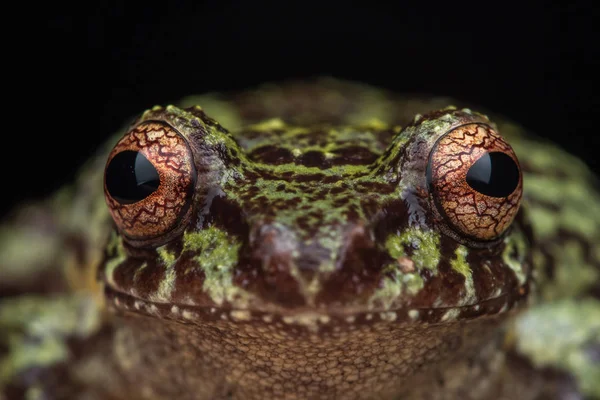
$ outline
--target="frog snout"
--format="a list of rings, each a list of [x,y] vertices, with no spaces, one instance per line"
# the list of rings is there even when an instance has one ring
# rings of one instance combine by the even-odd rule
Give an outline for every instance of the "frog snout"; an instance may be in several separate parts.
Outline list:
[[[259,260],[264,271],[272,273],[288,271],[292,268],[296,268],[298,272],[311,274],[315,272],[333,272],[340,269],[362,267],[365,263],[372,264],[374,253],[376,248],[370,228],[363,221],[351,222],[343,225],[339,224],[323,224],[316,226],[308,233],[276,221],[274,222],[264,222],[254,225],[250,231],[249,244],[252,259]]]
[[[251,227],[246,255],[250,256],[246,263],[254,273],[254,285],[264,298],[279,305],[290,307],[352,301],[362,292],[366,282],[375,282],[381,268],[383,255],[374,241],[372,230],[364,221],[347,221],[343,224],[321,224],[308,231],[276,221],[256,224]],[[340,291],[339,287],[344,287],[349,290]]]

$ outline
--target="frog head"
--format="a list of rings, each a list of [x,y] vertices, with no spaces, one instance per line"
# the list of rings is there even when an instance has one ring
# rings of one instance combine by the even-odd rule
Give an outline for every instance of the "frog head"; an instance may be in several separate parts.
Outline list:
[[[527,297],[531,272],[528,256],[529,232],[519,209],[522,192],[522,178],[519,163],[512,149],[485,116],[466,109],[449,108],[418,116],[404,128],[375,124],[352,126],[313,125],[298,126],[276,119],[245,127],[233,135],[198,107],[183,109],[170,106],[150,109],[137,119],[110,153],[105,170],[105,197],[116,226],[101,270],[108,298],[119,308],[171,318],[204,319],[214,315],[246,321],[257,317],[267,322],[276,319],[317,329],[341,323],[372,323],[380,321],[441,323],[507,313]]]

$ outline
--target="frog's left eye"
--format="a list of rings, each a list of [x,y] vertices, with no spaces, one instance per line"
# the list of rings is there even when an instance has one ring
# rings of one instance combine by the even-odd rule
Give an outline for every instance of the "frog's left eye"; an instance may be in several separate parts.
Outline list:
[[[453,230],[464,236],[484,241],[496,239],[507,230],[518,211],[522,194],[522,175],[517,158],[510,145],[489,126],[484,124],[472,123],[455,128],[440,138],[430,153],[427,169],[427,178],[430,193],[437,209]]]
[[[189,209],[195,181],[192,153],[185,139],[169,125],[161,122],[145,122],[135,127],[118,142],[110,154],[105,171],[104,186],[106,200],[113,218],[119,230],[127,237],[136,240],[146,240],[168,233],[180,226]]]

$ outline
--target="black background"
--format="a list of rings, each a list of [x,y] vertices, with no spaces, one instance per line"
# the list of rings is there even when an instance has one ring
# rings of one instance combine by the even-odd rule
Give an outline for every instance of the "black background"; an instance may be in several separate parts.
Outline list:
[[[35,7],[25,12],[19,28],[10,31],[5,42],[17,45],[12,53],[5,52],[5,65],[14,69],[5,75],[5,99],[11,100],[10,119],[18,124],[4,139],[2,211],[24,198],[39,197],[73,178],[77,168],[106,137],[121,127],[124,120],[153,105],[172,102],[183,96],[204,91],[241,89],[266,81],[322,75],[358,80],[401,91],[421,92],[452,96],[502,113],[582,157],[597,173],[600,168],[596,157],[598,105],[595,83],[600,64],[593,22],[594,14],[591,2],[570,2],[567,6],[484,2],[472,6],[423,2],[414,6],[371,2],[354,3],[311,2],[212,1],[189,3],[165,2],[160,6],[106,3],[75,8],[53,5],[43,10]]]

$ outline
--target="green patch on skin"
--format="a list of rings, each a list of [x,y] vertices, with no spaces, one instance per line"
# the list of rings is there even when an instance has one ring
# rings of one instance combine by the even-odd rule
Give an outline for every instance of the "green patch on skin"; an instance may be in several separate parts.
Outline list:
[[[391,120],[395,110],[395,103],[386,98],[385,94],[378,91],[366,89],[361,94],[361,101],[360,106],[354,112],[349,115],[348,122],[353,125],[359,125],[364,124],[368,121],[376,119],[376,120],[387,121]]]
[[[34,385],[31,386],[33,387],[28,388],[24,398],[27,400],[41,400],[45,398],[44,392],[42,388]]]
[[[183,238],[184,244],[184,251],[192,251],[198,254],[194,258],[204,273],[205,277],[203,289],[211,298],[216,304],[220,305],[224,302],[235,302],[239,306],[244,299],[246,292],[233,284],[233,271],[238,261],[238,251],[241,244],[228,235],[228,233],[215,227],[211,227],[197,232],[185,233]]]
[[[133,282],[136,283],[137,283],[140,275],[144,269],[148,267],[148,263],[147,262],[143,262],[141,266],[137,268],[134,274],[133,278]]]
[[[597,300],[588,298],[580,301],[566,300],[542,305],[528,310],[517,319],[515,324],[516,346],[518,351],[529,358],[537,368],[552,367],[568,372],[576,379],[578,386],[583,393],[591,398],[600,398],[600,363],[594,360],[593,349],[600,345],[600,304]]]
[[[249,126],[249,129],[254,131],[265,132],[276,130],[281,130],[285,129],[287,125],[286,125],[284,121],[279,118],[272,118]]]
[[[575,296],[589,289],[600,277],[600,247],[596,245],[600,240],[600,194],[593,187],[594,177],[584,163],[566,152],[550,144],[518,138],[513,145],[517,154],[521,154],[523,160],[533,168],[533,172],[527,173],[524,177],[524,205],[527,209],[536,240],[543,248],[547,258],[538,250],[534,255],[535,274],[539,281],[543,300],[550,300]],[[546,262],[554,262],[554,274],[552,278],[546,276]],[[591,253],[585,248],[584,242],[591,244]]]
[[[165,246],[161,246],[156,249],[163,264],[168,267],[172,265],[175,261],[176,259],[175,254],[171,252],[168,250],[166,244]]]
[[[519,136],[524,130],[517,129],[517,135],[513,135],[514,131],[505,132],[505,126],[501,132],[503,136],[511,135],[510,139],[510,143],[518,158],[524,160],[538,171],[542,171],[550,178],[556,171],[561,174],[557,174],[564,177],[565,175],[578,180],[584,180],[588,178],[590,174],[589,170],[584,162],[558,147],[553,144],[537,138],[533,141],[531,137]]]
[[[385,246],[392,258],[406,257],[405,247],[409,247],[413,249],[411,259],[415,264],[418,269],[424,268],[430,270],[435,274],[437,271],[438,264],[441,256],[439,247],[440,243],[439,233],[431,230],[423,230],[417,227],[410,227],[399,235],[389,235],[386,241]]]
[[[463,245],[459,245],[456,250],[454,259],[450,260],[450,264],[452,269],[461,274],[466,278],[471,277],[472,271],[466,260],[466,256],[468,255],[468,249]]]
[[[524,190],[525,202],[530,198],[538,202],[529,208],[530,216],[535,233],[538,240],[543,240],[556,235],[559,229],[567,230],[578,234],[591,241],[598,242],[600,238],[600,194],[592,188],[591,183],[594,179],[590,171],[583,162],[564,151],[550,144],[521,139],[511,143],[517,154],[527,163],[535,168],[534,172],[527,173],[524,177]],[[543,205],[548,204],[553,207],[547,207]]]
[[[423,268],[428,269],[436,273],[440,258],[439,245],[439,234],[433,231],[425,231],[412,226],[400,235],[393,234],[389,235],[385,243],[385,247],[391,257],[397,260],[407,257],[405,248],[409,247],[414,250],[410,259],[415,265],[415,272],[403,272],[397,264],[390,264],[384,268],[382,285],[369,300],[370,305],[380,304],[388,310],[403,293],[414,295],[424,287],[424,282],[418,271]]]
[[[415,273],[405,274],[402,276],[402,280],[405,285],[407,293],[410,295],[414,295],[418,293],[424,286],[424,282],[422,278],[419,274]]]
[[[166,303],[170,301],[172,293],[175,288],[175,281],[177,276],[173,265],[168,266],[156,292],[149,296],[149,300],[155,302],[162,302]]]
[[[385,246],[389,253],[391,257],[396,258],[405,257],[406,255],[403,244],[400,240],[400,237],[396,235],[390,235],[386,241]]]
[[[558,180],[550,176],[534,176],[527,176],[527,183],[524,190],[526,194],[547,203],[556,205],[560,211],[551,210],[543,207],[530,207],[531,218],[534,230],[538,239],[544,239],[556,234],[559,228],[575,232],[590,240],[598,239],[600,235],[600,228],[597,221],[600,221],[600,196],[588,188],[589,183],[578,179]]]
[[[156,292],[149,296],[149,300],[156,302],[169,302],[171,298],[171,294],[175,288],[176,272],[174,266],[176,259],[175,255],[167,250],[167,246],[162,246],[157,248],[157,252],[165,268],[165,273]]]
[[[107,245],[107,250],[108,256],[116,258],[126,258],[126,253],[123,244],[122,239],[114,230],[110,236],[109,241]]]
[[[107,246],[107,253],[109,257],[105,263],[104,268],[105,274],[107,281],[111,286],[115,287],[116,285],[113,278],[113,274],[116,268],[125,260],[127,256],[123,245],[122,240],[116,233],[117,232],[112,232],[109,242]]]
[[[391,309],[395,301],[405,292],[409,295],[414,295],[420,291],[424,286],[424,282],[421,276],[417,273],[403,273],[396,264],[390,264],[384,268],[383,273],[385,277],[380,288],[376,290],[374,294],[369,299],[369,304],[372,309],[377,305],[387,310]]]
[[[525,284],[527,277],[523,269],[524,258],[528,251],[526,240],[523,234],[520,230],[514,230],[505,240],[505,248],[502,254],[503,261],[515,274],[520,285]],[[513,258],[512,254],[516,251],[520,258],[518,259]]]
[[[43,297],[25,296],[1,300],[0,305],[0,346],[8,349],[0,358],[0,387],[8,382],[15,376],[31,368],[46,367],[68,359],[70,353],[66,341],[71,338],[78,337],[83,338],[89,336],[99,328],[101,311],[99,303],[94,300],[93,296],[81,293],[74,295],[64,295],[52,297]]]
[[[594,285],[600,278],[600,270],[589,264],[585,260],[585,255],[580,243],[574,240],[570,240],[560,244],[552,244],[548,246],[547,250],[554,255],[557,267],[553,279],[546,282],[542,288],[542,292],[545,299],[554,299],[566,297],[576,297],[578,294],[586,291]]]
[[[363,122],[360,126],[367,129],[384,130],[389,128],[389,125],[378,118],[374,117],[367,120]]]
[[[336,165],[326,169],[322,169],[318,167],[308,167],[301,164],[296,164],[290,163],[277,165],[265,164],[253,164],[249,161],[249,165],[259,167],[263,170],[277,175],[284,176],[291,173],[301,175],[310,175],[319,174],[327,176],[337,176],[341,179],[352,177],[357,177],[365,175],[369,173],[369,167],[362,165]]]
[[[455,258],[450,261],[451,268],[455,271],[463,275],[465,279],[464,288],[464,294],[461,299],[459,306],[469,304],[473,304],[476,300],[476,294],[472,275],[472,271],[466,259],[469,251],[467,247],[463,245],[459,245],[455,252]]]
[[[338,230],[329,225],[322,225],[319,229],[318,242],[321,246],[329,251],[329,257],[325,260],[323,260],[319,266],[318,271],[321,273],[333,272],[335,269],[335,261],[344,243],[344,236],[340,235]]]
[[[12,226],[2,226],[0,229],[0,254],[2,254],[2,278],[3,282],[16,281],[25,281],[29,275],[33,275],[37,270],[48,265],[49,262],[56,257],[62,244],[59,236],[42,233],[39,229],[28,226],[19,228]],[[31,243],[35,243],[35,251],[31,251],[32,248]]]
[[[392,304],[403,292],[403,287],[401,279],[402,274],[399,270],[397,265],[392,264],[385,267],[382,272],[386,276],[383,281],[381,287],[377,289],[373,295],[369,299],[369,303],[372,309],[376,305],[381,304],[384,309],[390,309]],[[391,274],[391,277],[388,275]]]

